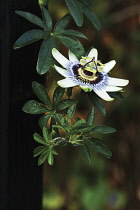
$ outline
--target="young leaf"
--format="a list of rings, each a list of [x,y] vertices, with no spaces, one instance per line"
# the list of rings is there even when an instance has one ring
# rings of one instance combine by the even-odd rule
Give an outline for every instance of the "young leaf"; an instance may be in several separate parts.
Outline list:
[[[28,12],[20,11],[15,11],[15,13],[26,19],[32,23],[42,28],[44,28],[44,24],[42,20],[38,17],[35,15]]]
[[[103,103],[100,97],[98,96],[92,91],[93,92],[89,92],[88,95],[92,103],[99,111],[102,115],[106,115],[106,111],[104,107]]]
[[[45,8],[46,7],[42,7],[42,16],[44,23],[46,27],[46,31],[48,29],[50,32],[52,29],[52,19],[49,13]]]
[[[48,147],[44,146],[37,146],[39,147],[35,148],[33,152],[34,156],[35,157],[39,155],[48,149]]]
[[[54,108],[57,108],[57,105],[64,94],[65,90],[65,89],[58,86],[55,90],[53,96],[53,102]]]
[[[49,154],[49,150],[47,150],[43,152],[40,156],[38,160],[38,164],[39,166],[44,163],[47,158]]]
[[[42,85],[35,81],[33,82],[32,83],[32,87],[34,92],[41,101],[46,105],[51,108],[52,108],[52,104],[51,104],[49,96],[46,90]]]
[[[34,114],[42,114],[46,112],[51,111],[47,109],[44,104],[40,103],[39,102],[34,100],[29,100],[31,101],[26,102],[23,107],[22,109],[25,113]]]
[[[38,0],[39,5],[42,7],[46,6],[48,4],[48,0]]]
[[[73,37],[69,37],[61,35],[58,35],[57,38],[59,38],[62,43],[75,55],[79,58],[80,58],[80,57],[85,55],[85,51],[80,41]]]
[[[38,58],[36,69],[37,69],[37,73],[41,75],[45,74],[50,68],[54,63],[55,61],[52,55],[52,49],[54,48],[58,49],[58,47],[57,43],[54,38],[55,37],[50,36],[52,37],[47,38],[49,39],[44,39],[44,40],[40,48]]]
[[[77,1],[75,0],[65,0],[66,3],[69,9],[72,16],[76,23],[79,27],[82,26],[83,22],[83,15],[80,7]]]
[[[94,107],[92,106],[87,116],[86,120],[87,124],[92,125],[93,125],[94,121]]]
[[[67,117],[68,121],[70,121],[74,114],[75,113],[76,105],[74,105],[70,107],[67,112]]]
[[[29,31],[28,31],[21,35],[18,39],[14,44],[13,48],[16,49],[20,48],[35,42],[39,40],[44,38],[47,34],[48,33],[44,31],[39,29],[34,29]]]
[[[43,134],[43,136],[46,142],[50,142],[49,135],[46,127],[44,126],[42,130]]]
[[[107,134],[116,132],[116,129],[112,128],[113,127],[103,126],[96,126],[92,129],[92,133],[93,132],[105,134]]]
[[[91,162],[90,151],[87,145],[85,144],[83,145],[82,146],[82,152],[86,160],[90,163]]]
[[[71,15],[69,14],[67,14],[61,18],[56,24],[54,28],[54,32],[56,32],[54,33],[62,31],[63,29],[67,27],[70,22],[71,18]]]
[[[97,30],[101,30],[101,24],[99,20],[92,10],[90,8],[86,7],[82,7],[82,10],[83,12],[92,23],[95,27]]]
[[[86,39],[88,39],[84,34],[78,31],[70,29],[65,29],[67,30],[60,31],[59,35],[60,34],[61,34],[64,35],[62,34],[66,35],[80,37]]]
[[[65,99],[61,101],[60,101],[57,106],[56,109],[58,111],[62,110],[63,109],[67,108],[76,103],[77,101],[73,99]]]
[[[45,145],[47,145],[43,138],[37,133],[34,133],[33,136],[34,140],[39,143]]]
[[[110,150],[108,149],[106,145],[104,145],[100,140],[93,138],[95,139],[89,139],[88,142],[89,144],[92,148],[93,149],[97,152],[98,152],[102,154],[107,158],[111,158],[112,154]]]
[[[54,159],[53,154],[51,149],[49,152],[48,159],[48,161],[49,165],[53,165],[54,161]]]

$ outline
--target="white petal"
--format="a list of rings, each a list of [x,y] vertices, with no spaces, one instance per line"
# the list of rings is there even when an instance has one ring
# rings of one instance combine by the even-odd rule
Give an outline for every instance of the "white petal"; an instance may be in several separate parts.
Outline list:
[[[100,90],[94,90],[95,93],[101,98],[106,101],[113,101],[114,99],[115,98],[111,98],[105,90],[100,91],[102,90],[98,91]]]
[[[95,61],[97,61],[98,52],[96,48],[92,48],[94,49],[91,49],[88,55],[88,57],[92,57],[91,58],[95,57]]]
[[[70,50],[69,52],[69,60],[72,61],[78,61],[78,59]]]
[[[67,78],[65,79],[60,80],[56,83],[63,88],[67,88],[77,86],[77,84],[73,81],[70,79]]]
[[[117,78],[107,77],[109,78],[108,81],[108,85],[115,86],[126,86],[129,82],[129,80],[121,79]]]
[[[62,76],[66,77],[70,74],[68,72],[70,71],[67,70],[62,68],[55,65],[54,66],[57,72],[61,74]]]
[[[122,88],[114,86],[106,86],[105,91],[110,92],[114,92],[122,90]]]
[[[64,67],[67,67],[67,65],[69,62],[69,60],[62,55],[56,48],[53,48],[52,50],[52,54],[55,59]]]
[[[107,73],[115,66],[116,62],[117,61],[113,60],[109,62],[103,65],[105,65],[103,68],[103,70]]]

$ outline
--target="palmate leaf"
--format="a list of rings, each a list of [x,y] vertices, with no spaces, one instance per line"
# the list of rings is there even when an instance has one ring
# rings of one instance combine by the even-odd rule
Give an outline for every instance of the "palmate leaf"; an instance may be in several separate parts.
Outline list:
[[[70,14],[66,14],[66,15],[62,17],[59,21],[57,21],[56,25],[54,27],[54,33],[56,33],[62,31],[63,29],[67,27],[70,22],[71,18],[71,15]]]
[[[39,51],[37,64],[36,69],[38,74],[42,75],[46,73],[54,63],[55,61],[52,55],[52,49],[54,48],[58,49],[58,45],[53,36],[51,36],[47,39],[44,39],[44,40],[41,46]]]
[[[51,104],[49,96],[46,90],[42,85],[35,81],[33,82],[32,83],[32,87],[34,92],[41,101],[46,105],[51,108],[52,108],[52,104]]]
[[[77,1],[75,0],[65,0],[65,1],[67,5],[74,20],[79,27],[82,26],[83,22],[83,15],[80,7]]]
[[[73,36],[80,37],[86,39],[88,39],[84,34],[78,31],[70,29],[68,29],[60,31],[60,34],[65,35]]]
[[[34,140],[39,143],[47,146],[48,145],[44,140],[38,133],[34,133],[33,136]]]
[[[22,109],[25,113],[34,114],[42,114],[46,112],[51,111],[47,109],[44,104],[40,103],[39,102],[34,100],[29,100],[31,101],[26,102],[23,107]]]
[[[94,108],[93,105],[90,109],[90,110],[87,116],[86,121],[88,125],[93,125],[94,121]]]
[[[45,27],[46,25],[46,30],[47,30],[51,31],[52,29],[52,19],[49,13],[45,8],[46,7],[42,7],[42,16]]]
[[[47,146],[37,146],[39,147],[35,148],[33,152],[34,156],[35,157],[39,155],[45,151],[49,149],[48,148]]]
[[[60,101],[57,106],[56,109],[58,111],[60,111],[61,110],[69,107],[76,103],[77,103],[77,101],[73,99],[65,99],[61,101]]]
[[[46,142],[50,142],[50,138],[47,128],[44,126],[42,130],[43,136]]]
[[[94,139],[89,139],[88,142],[89,146],[97,152],[101,153],[103,155],[107,158],[111,158],[112,154],[110,150],[108,149],[106,145],[105,145],[98,139],[92,138]]]
[[[42,130],[45,125],[46,127],[48,123],[48,119],[49,121],[50,117],[53,117],[53,115],[54,114],[50,113],[49,114],[41,116],[38,123],[41,129]]]
[[[83,145],[82,146],[82,151],[83,155],[88,162],[90,163],[91,161],[90,151],[87,145],[85,144]]]
[[[70,121],[74,114],[75,113],[76,105],[74,105],[70,107],[67,112],[67,120]]]
[[[80,57],[85,55],[85,51],[80,41],[73,37],[70,37],[59,35],[56,37],[59,38],[60,41],[72,52],[74,52],[72,53],[78,57],[76,58],[80,58]]]
[[[47,158],[48,158],[49,154],[49,149],[48,149],[44,151],[40,156],[38,160],[38,164],[39,166],[44,163]]]
[[[28,12],[20,11],[15,11],[15,13],[19,15],[32,23],[44,29],[44,24],[42,20],[40,18],[33,14]]]
[[[20,48],[35,42],[39,40],[44,38],[48,33],[42,30],[38,29],[35,29],[28,31],[21,35],[18,39],[14,44],[13,48],[16,49]]]
[[[92,133],[93,132],[105,134],[113,133],[116,132],[116,129],[113,128],[108,126],[96,126],[92,129]]]
[[[88,95],[92,103],[99,111],[102,115],[106,115],[106,111],[103,104],[102,99],[98,96],[92,91],[93,92],[89,92]]]

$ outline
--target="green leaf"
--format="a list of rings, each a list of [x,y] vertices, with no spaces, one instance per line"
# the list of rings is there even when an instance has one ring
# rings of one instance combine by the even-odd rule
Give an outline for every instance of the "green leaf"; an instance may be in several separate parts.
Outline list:
[[[103,104],[102,99],[98,96],[92,91],[93,92],[89,92],[88,95],[93,105],[98,109],[101,114],[105,116],[106,115],[106,111]]]
[[[46,7],[42,7],[42,15],[44,23],[46,27],[46,31],[48,29],[50,32],[52,29],[52,19],[49,13],[45,8]]]
[[[33,152],[34,156],[35,157],[39,155],[48,149],[48,147],[44,146],[37,146],[39,147],[35,148]]]
[[[112,128],[113,127],[103,126],[96,126],[92,129],[92,133],[93,132],[105,134],[107,134],[116,132],[116,129]]]
[[[60,101],[57,106],[56,109],[58,111],[59,111],[63,109],[67,108],[72,105],[76,103],[77,101],[73,99],[67,99]]]
[[[77,1],[75,0],[65,0],[65,1],[67,5],[74,20],[79,27],[82,26],[83,22],[83,15],[80,7]]]
[[[53,154],[51,149],[49,152],[48,159],[48,161],[49,165],[53,165],[54,161],[54,159]]]
[[[42,28],[44,28],[44,24],[42,20],[40,18],[33,14],[28,12],[20,11],[15,11],[15,13],[19,15],[32,23]]]
[[[52,104],[51,104],[49,96],[46,90],[42,85],[35,81],[33,82],[32,83],[32,87],[34,92],[41,101],[46,105],[51,108],[52,108]]]
[[[82,10],[83,12],[92,23],[95,27],[97,30],[101,30],[101,24],[99,20],[95,14],[90,8],[86,7],[82,7]]]
[[[70,134],[79,133],[84,133],[88,132],[92,130],[93,126],[81,125],[82,126],[78,126],[74,128],[72,126],[71,132],[70,130]]]
[[[42,130],[43,134],[43,136],[46,142],[50,142],[48,131],[46,127],[44,126]]]
[[[38,0],[39,5],[42,7],[47,5],[48,4],[48,0]]]
[[[58,86],[55,90],[53,96],[53,102],[54,108],[57,108],[57,105],[62,97],[63,97],[65,90],[65,89]]]
[[[49,145],[47,144],[46,143],[42,137],[37,133],[34,133],[33,136],[34,140],[39,143],[45,145]]]
[[[69,14],[67,14],[64,16],[58,21],[57,22],[54,28],[54,32],[56,32],[54,33],[62,31],[63,29],[67,27],[70,22],[71,18],[71,15]]]
[[[107,158],[111,158],[112,154],[110,150],[108,149],[106,145],[104,145],[100,140],[93,138],[95,139],[89,139],[88,142],[92,149],[93,149],[97,152],[101,153],[102,154]]]
[[[67,35],[79,37],[86,39],[88,39],[84,34],[78,31],[70,29],[67,29],[65,30],[60,31],[59,35],[60,34],[61,34],[64,35],[62,34]]]
[[[74,105],[70,107],[67,112],[67,117],[68,121],[70,121],[74,114],[75,113],[76,105]]]
[[[41,75],[45,74],[50,68],[53,64],[54,64],[55,60],[52,55],[52,49],[54,48],[58,49],[58,47],[57,43],[52,35],[51,37],[48,37],[50,38],[44,40],[40,48],[38,58],[36,69],[37,69],[37,73]]]
[[[82,146],[82,152],[86,160],[90,163],[91,162],[90,151],[87,145],[85,144],[83,145]]]
[[[59,35],[57,36],[64,45],[75,55],[79,58],[80,58],[80,57],[85,55],[85,51],[80,41],[73,37],[70,37]]]
[[[47,150],[43,152],[40,156],[38,160],[38,164],[39,166],[44,163],[47,158],[49,154],[49,151]]]
[[[39,122],[38,122],[41,129],[42,130],[44,126],[48,126],[47,125],[49,118],[53,116],[51,112],[50,114],[44,115],[40,117]]]
[[[84,119],[80,119],[76,121],[72,126],[72,128],[78,127],[81,126],[85,126],[83,127],[87,126],[88,126],[88,125]]]
[[[20,48],[35,42],[39,40],[44,38],[47,34],[45,31],[38,29],[35,29],[28,31],[21,35],[18,39],[14,44],[13,48],[16,49]]]
[[[23,107],[22,109],[25,113],[34,114],[42,114],[46,112],[51,111],[47,109],[44,104],[40,103],[39,102],[34,100],[29,100],[31,101],[26,102]]]
[[[60,125],[52,125],[53,128],[56,128],[64,130],[66,133],[67,129],[66,128]]]
[[[93,106],[91,107],[86,119],[87,124],[92,125],[93,125],[94,121],[94,107]]]
[[[111,97],[115,97],[119,99],[123,99],[123,97],[121,93],[122,92],[117,91],[119,92],[108,92],[108,93]]]
[[[91,0],[77,0],[80,6],[82,7],[86,7],[90,8],[92,5],[92,4]]]

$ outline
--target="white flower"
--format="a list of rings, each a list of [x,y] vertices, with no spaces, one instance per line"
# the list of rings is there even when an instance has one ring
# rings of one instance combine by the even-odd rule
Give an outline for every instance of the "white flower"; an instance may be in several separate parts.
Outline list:
[[[79,61],[75,55],[70,51],[69,52],[69,60],[62,55],[57,49],[53,48],[52,53],[53,56],[64,68],[59,67],[55,65],[54,66],[58,73],[59,72],[63,77],[64,75],[65,79],[60,80],[57,82],[60,87],[67,88],[76,86],[80,86],[85,92],[89,92],[94,91],[98,96],[107,101],[111,101],[115,99],[111,98],[107,92],[113,92],[122,90],[122,87],[127,85],[129,82],[128,80],[109,77],[107,73],[115,66],[116,62],[117,61],[113,60],[105,64],[103,64],[98,60],[97,59],[98,52],[95,48],[91,49],[91,50],[86,57],[82,57]]]

